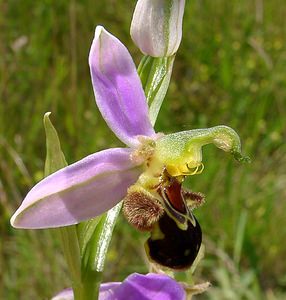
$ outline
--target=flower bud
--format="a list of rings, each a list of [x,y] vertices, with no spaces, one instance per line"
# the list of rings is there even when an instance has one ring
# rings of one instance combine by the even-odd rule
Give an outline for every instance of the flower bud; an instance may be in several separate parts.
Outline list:
[[[182,36],[182,22],[185,4],[185,0],[139,0],[135,8],[131,25],[131,36],[134,42],[144,54],[156,57],[170,56],[177,52]]]

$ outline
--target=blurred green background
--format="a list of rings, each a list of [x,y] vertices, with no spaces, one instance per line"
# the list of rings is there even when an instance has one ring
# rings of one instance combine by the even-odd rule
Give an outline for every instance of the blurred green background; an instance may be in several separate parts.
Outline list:
[[[286,209],[285,194],[286,176],[285,171],[286,101],[286,3],[282,0],[265,1],[261,0],[187,0],[184,22],[184,37],[175,62],[171,84],[156,125],[156,131],[170,132],[225,124],[234,128],[241,136],[244,152],[252,158],[252,163],[248,165],[238,164],[228,155],[212,146],[204,147],[204,160],[205,170],[202,175],[193,176],[185,184],[195,191],[202,191],[206,196],[206,204],[195,212],[203,230],[206,249],[205,257],[195,275],[196,282],[211,280],[213,287],[199,299],[286,299]],[[142,56],[129,37],[129,27],[135,1],[56,0],[0,0],[0,206],[0,299],[48,299],[59,290],[70,285],[57,234],[53,231],[44,230],[34,231],[12,229],[8,220],[29,189],[43,177],[43,167],[45,155],[45,140],[42,118],[45,112],[52,111],[51,118],[59,133],[67,160],[71,163],[93,152],[109,147],[121,145],[106,126],[95,106],[87,61],[88,54],[95,26],[100,23],[124,42],[138,64]],[[132,272],[147,272],[148,268],[144,254],[143,243],[147,236],[136,232],[121,216],[115,230],[104,276],[105,281],[121,280]]]

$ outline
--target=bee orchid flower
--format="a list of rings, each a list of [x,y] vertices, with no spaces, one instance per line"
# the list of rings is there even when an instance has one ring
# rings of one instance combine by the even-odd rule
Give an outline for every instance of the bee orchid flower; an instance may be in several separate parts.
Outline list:
[[[159,133],[155,133],[148,116],[148,108],[142,85],[134,63],[126,47],[115,37],[108,33],[103,27],[97,26],[89,57],[89,62],[93,87],[97,105],[107,124],[118,138],[128,146],[124,148],[112,148],[95,153],[48,176],[33,187],[11,219],[12,226],[19,228],[50,228],[71,225],[98,216],[113,207],[124,198],[132,186],[136,186],[157,197],[162,191],[158,191],[158,187],[164,178],[175,177],[181,183],[184,176],[196,174],[202,172],[202,146],[212,143],[222,150],[232,153],[238,160],[242,160],[239,137],[233,129],[225,126],[218,126],[211,128],[185,131],[166,135]]]

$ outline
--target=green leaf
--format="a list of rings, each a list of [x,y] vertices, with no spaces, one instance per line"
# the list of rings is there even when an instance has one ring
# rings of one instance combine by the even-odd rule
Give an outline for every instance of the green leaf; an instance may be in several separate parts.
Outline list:
[[[101,218],[101,216],[94,218],[78,224],[77,227],[78,234],[80,246],[80,252],[83,253],[84,253],[89,242]]]
[[[104,265],[107,251],[111,240],[112,234],[115,224],[114,220],[116,220],[118,216],[121,209],[122,204],[121,202],[104,214],[101,218],[96,228],[92,237],[88,243],[88,245],[84,254],[84,265],[85,269],[90,269],[97,272],[102,272],[104,268]]]

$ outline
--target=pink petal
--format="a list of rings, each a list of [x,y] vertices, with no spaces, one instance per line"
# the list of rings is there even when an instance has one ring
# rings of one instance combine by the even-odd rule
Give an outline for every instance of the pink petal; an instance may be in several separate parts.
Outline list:
[[[50,300],[74,300],[74,296],[72,288],[67,288],[65,289],[60,292],[55,296]]]
[[[178,283],[173,279],[166,275],[150,273],[146,275],[139,274],[137,273],[133,273],[125,279],[122,283],[116,282],[104,283],[100,285],[99,300],[169,300],[186,300],[186,293],[182,285]],[[73,300],[73,293],[72,289],[66,289],[61,292],[55,296],[52,300]]]
[[[105,30],[102,26],[98,26],[95,32],[95,36],[91,48],[89,56],[89,61],[93,86],[96,101],[103,117],[109,126],[121,141],[130,146],[134,146],[138,143],[135,137],[139,135],[143,135],[150,136],[154,135],[154,130],[148,117],[148,108],[142,86],[133,61],[127,49],[120,41]]]
[[[75,224],[79,222],[99,215],[116,205],[125,195],[128,187],[136,181],[142,171],[139,167],[133,164],[130,160],[131,149],[115,148],[102,151],[91,155],[45,178],[33,187],[11,219],[12,226],[19,228],[44,228],[57,227]]]
[[[118,287],[112,289],[113,294],[110,294],[110,296],[103,299],[100,296],[99,300],[134,300],[132,299],[141,300],[185,300],[186,298],[186,294],[182,285],[178,283],[173,279],[166,275],[160,274],[150,273],[146,275],[139,274],[137,273],[133,273],[126,278]]]

